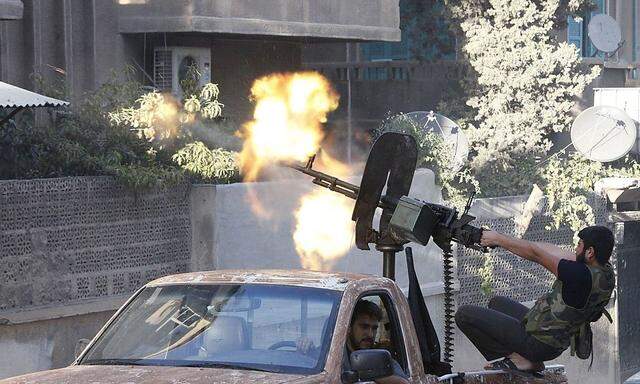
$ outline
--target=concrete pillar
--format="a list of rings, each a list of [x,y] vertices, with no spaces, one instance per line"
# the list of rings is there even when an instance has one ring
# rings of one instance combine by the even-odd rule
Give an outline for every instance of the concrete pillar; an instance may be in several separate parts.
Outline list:
[[[617,287],[616,291],[618,304],[617,322],[618,350],[619,354],[618,359],[620,383],[640,370],[640,308],[637,304],[637,300],[640,295],[640,259],[638,255],[640,251],[640,221],[628,221],[616,224],[622,231],[622,240],[617,249]]]
[[[197,271],[214,270],[218,267],[214,253],[215,229],[215,207],[216,185],[193,185],[190,194],[192,244],[191,259],[189,271]]]

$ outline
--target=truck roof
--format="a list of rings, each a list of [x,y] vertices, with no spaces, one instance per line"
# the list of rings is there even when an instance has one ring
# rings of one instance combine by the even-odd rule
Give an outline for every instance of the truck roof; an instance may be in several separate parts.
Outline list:
[[[372,275],[336,272],[323,272],[304,270],[215,270],[209,271],[195,272],[171,275],[159,278],[148,283],[147,286],[155,286],[181,284],[228,284],[232,283],[243,284],[272,284],[322,288],[343,291],[349,282],[368,279],[377,279],[386,280],[388,279]]]

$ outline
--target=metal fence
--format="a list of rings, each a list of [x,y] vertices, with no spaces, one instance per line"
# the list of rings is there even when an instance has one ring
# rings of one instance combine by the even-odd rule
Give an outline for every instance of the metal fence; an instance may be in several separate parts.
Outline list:
[[[493,249],[487,256],[458,246],[456,251],[457,275],[460,285],[460,289],[457,299],[457,306],[468,304],[486,305],[491,296],[498,295],[509,297],[520,302],[533,301],[548,291],[554,279],[552,274],[539,265],[523,259],[499,248]],[[527,230],[524,234],[523,239],[553,243],[561,247],[573,250],[573,231],[566,227],[562,227],[558,230],[548,230],[544,228],[551,222],[549,206],[544,199],[541,213],[534,215]],[[512,236],[516,233],[514,217],[506,217],[489,219],[480,217],[473,224],[496,230]],[[607,225],[607,204],[606,199],[594,196],[589,202],[594,211],[597,224]],[[480,270],[484,267],[488,257],[491,270],[491,293],[487,294],[481,289],[482,281]],[[615,252],[613,256],[615,261]]]

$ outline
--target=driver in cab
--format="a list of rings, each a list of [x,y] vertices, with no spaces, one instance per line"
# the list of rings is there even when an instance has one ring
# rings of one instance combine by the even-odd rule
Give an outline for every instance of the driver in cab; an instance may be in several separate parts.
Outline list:
[[[342,371],[351,371],[350,354],[356,350],[369,349],[375,348],[375,339],[378,331],[379,325],[383,317],[382,311],[378,305],[370,301],[365,300],[361,300],[356,303],[350,326],[342,362]],[[393,370],[393,375],[375,380],[376,384],[408,384],[408,377],[404,372],[396,360],[392,358]],[[306,338],[300,338],[297,342],[297,348],[300,353],[307,354],[311,352],[314,348],[312,341]]]

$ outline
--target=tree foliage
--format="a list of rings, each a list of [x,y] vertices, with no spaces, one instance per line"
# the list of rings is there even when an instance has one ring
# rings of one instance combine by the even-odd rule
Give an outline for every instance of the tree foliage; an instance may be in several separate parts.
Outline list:
[[[551,138],[554,134],[568,131],[574,118],[572,110],[588,84],[599,74],[599,67],[588,67],[582,64],[580,55],[576,47],[557,40],[557,29],[562,28],[569,14],[579,14],[593,7],[590,0],[448,0],[449,14],[459,29],[462,55],[469,69],[457,93],[452,92],[439,109],[459,121],[469,137],[471,149],[467,167],[461,171],[465,178],[453,177],[445,164],[451,156],[437,149],[428,141],[417,139],[436,159],[421,156],[440,174],[437,178],[447,196],[458,196],[468,194],[470,190],[479,190],[481,196],[501,196],[528,193],[534,183],[543,186],[550,199],[554,226],[567,225],[574,229],[594,221],[593,211],[587,203],[595,181],[602,177],[626,175],[640,175],[640,168],[635,162],[627,161],[609,165],[591,162],[578,155],[559,154],[548,161],[543,161],[551,156]]]
[[[176,152],[172,157],[176,163],[192,173],[201,176],[203,180],[215,181],[224,183],[239,180],[238,153],[220,148],[210,149],[205,144],[199,141],[188,144]]]
[[[239,172],[237,158],[237,153],[219,148],[212,148],[203,142],[212,127],[202,127],[202,121],[214,121],[221,116],[224,105],[218,101],[219,89],[217,84],[209,83],[199,87],[199,72],[196,66],[190,66],[187,70],[187,74],[181,84],[183,92],[182,103],[168,94],[156,92],[148,93],[138,98],[133,106],[119,109],[109,113],[110,123],[136,131],[139,137],[147,141],[155,153],[166,152],[170,160],[199,180],[207,182],[219,182],[224,183],[238,180]]]
[[[463,49],[470,64],[477,74],[476,81],[477,86],[470,93],[467,103],[474,111],[474,123],[469,125],[468,132],[474,153],[470,165],[484,184],[500,178],[515,185],[516,190],[510,191],[501,188],[497,192],[516,192],[521,186],[517,183],[523,167],[546,155],[551,147],[550,134],[569,130],[573,117],[571,111],[587,85],[599,74],[599,67],[586,67],[580,64],[580,56],[575,47],[564,42],[558,42],[553,33],[554,21],[559,8],[559,0],[490,0],[490,7],[481,13],[482,17],[468,18],[460,24],[466,38]],[[505,180],[505,173],[511,177]]]
[[[145,91],[134,78],[132,71],[126,70],[112,78],[95,91],[86,95],[72,108],[50,111],[51,121],[36,121],[32,112],[23,113],[19,118],[0,128],[0,178],[7,179],[34,178],[91,175],[111,175],[124,182],[137,180],[126,184],[134,188],[144,188],[178,183],[184,180],[183,172],[169,164],[159,162],[150,154],[148,145],[129,130],[109,124],[108,111],[126,106]],[[60,98],[69,99],[63,73],[58,73],[52,81],[45,81],[41,75],[35,75],[34,80],[45,93]],[[134,171],[137,177],[128,177]]]
[[[110,175],[135,190],[174,185],[191,179],[206,182],[230,182],[238,179],[234,153],[206,145],[207,138],[216,136],[216,123],[208,126],[202,121],[214,121],[221,116],[223,105],[218,101],[219,91],[215,83],[196,88],[192,82],[186,83],[183,89],[191,89],[194,93],[185,95],[184,103],[174,100],[170,96],[146,89],[135,79],[134,72],[128,69],[115,75],[96,90],[76,99],[72,109],[51,111],[52,121],[36,124],[32,113],[28,113],[0,128],[0,178],[7,179],[73,176]],[[46,81],[40,76],[33,77],[45,94],[60,98],[69,98],[63,73],[52,80]],[[213,164],[204,164],[205,160],[211,160]]]
[[[589,160],[577,153],[562,157],[552,158],[547,166],[542,169],[542,175],[546,184],[545,192],[549,199],[548,204],[552,215],[553,221],[549,228],[558,228],[562,225],[566,225],[575,232],[587,225],[593,225],[595,221],[595,215],[589,201],[593,196],[593,190],[595,183],[604,178],[624,178],[629,177],[636,178],[640,177],[640,165],[634,160],[626,158],[607,164]]]
[[[542,12],[552,9],[552,16],[550,19],[553,23],[553,28],[558,31],[566,26],[567,16],[574,15],[581,15],[594,8],[595,6],[591,0],[555,0],[551,2],[547,0],[510,0],[514,5],[519,6],[525,3],[534,7]],[[445,0],[451,18],[458,23],[477,18],[486,18],[488,13],[495,9],[497,2],[494,0]]]

